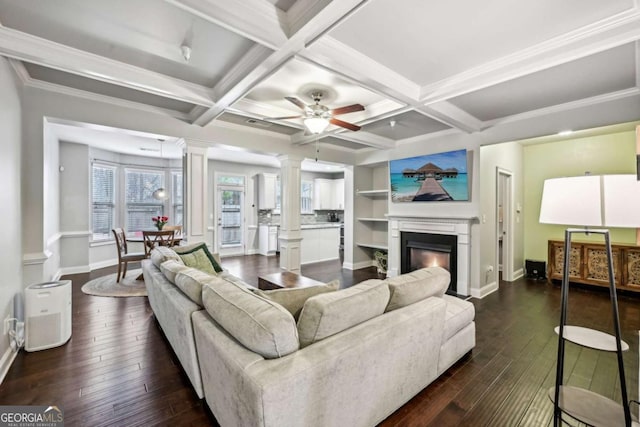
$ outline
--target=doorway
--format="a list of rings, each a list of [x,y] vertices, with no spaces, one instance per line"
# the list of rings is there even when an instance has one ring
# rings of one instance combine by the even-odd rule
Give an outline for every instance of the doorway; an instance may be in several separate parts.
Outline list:
[[[221,256],[244,255],[245,250],[244,227],[244,216],[245,176],[217,175],[216,198],[217,235],[216,242],[216,250]]]
[[[514,281],[513,254],[513,176],[512,172],[498,167],[496,170],[496,228],[496,260],[501,279],[505,281]]]

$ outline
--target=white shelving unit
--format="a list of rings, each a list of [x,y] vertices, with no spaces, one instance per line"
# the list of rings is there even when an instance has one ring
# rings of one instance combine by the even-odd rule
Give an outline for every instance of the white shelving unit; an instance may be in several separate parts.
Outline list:
[[[355,228],[354,239],[355,245],[365,250],[359,254],[365,259],[373,260],[375,250],[388,250],[388,221],[387,217],[389,192],[388,187],[388,166],[385,164],[375,167],[361,168],[360,173],[361,183],[366,188],[359,188],[356,192],[355,219],[357,223]]]

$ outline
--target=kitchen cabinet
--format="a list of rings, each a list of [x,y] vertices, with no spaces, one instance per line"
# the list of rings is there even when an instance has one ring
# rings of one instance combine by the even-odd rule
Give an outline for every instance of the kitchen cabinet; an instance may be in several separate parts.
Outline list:
[[[313,197],[314,201],[314,210],[344,210],[344,179],[330,179],[318,178],[314,180],[314,193]]]
[[[274,255],[278,249],[278,225],[270,225],[264,224],[259,226],[259,253],[262,255],[269,256]]]
[[[344,179],[335,179],[332,183],[334,209],[339,210],[344,210],[344,192],[345,194],[344,185]]]
[[[276,198],[277,174],[261,173],[256,176],[258,176],[258,209],[263,210],[271,209],[272,210],[276,208]]]
[[[301,232],[302,239],[301,244],[301,264],[306,264],[330,260],[339,259],[340,235],[340,224],[334,223],[328,223],[326,224],[317,224],[301,225]]]

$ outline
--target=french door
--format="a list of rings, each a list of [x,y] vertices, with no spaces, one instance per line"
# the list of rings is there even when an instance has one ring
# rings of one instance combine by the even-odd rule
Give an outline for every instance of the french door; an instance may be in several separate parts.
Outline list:
[[[244,186],[219,184],[217,186],[217,240],[217,251],[221,256],[240,255],[244,255]]]

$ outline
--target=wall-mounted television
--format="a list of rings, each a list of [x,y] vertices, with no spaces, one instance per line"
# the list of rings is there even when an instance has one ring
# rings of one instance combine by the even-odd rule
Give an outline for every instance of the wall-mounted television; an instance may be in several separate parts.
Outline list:
[[[469,190],[467,170],[467,149],[458,150],[419,156],[389,161],[390,183],[392,202],[455,201],[469,201]]]

